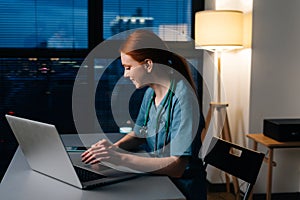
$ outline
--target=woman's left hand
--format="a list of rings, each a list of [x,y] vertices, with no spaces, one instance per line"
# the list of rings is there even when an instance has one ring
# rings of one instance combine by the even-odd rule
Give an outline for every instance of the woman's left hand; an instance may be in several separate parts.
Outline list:
[[[90,148],[81,155],[82,159],[83,162],[87,164],[93,164],[105,161],[108,162],[115,164],[121,161],[121,153],[119,152],[117,147],[109,142],[107,140],[103,139],[91,146],[91,148]]]

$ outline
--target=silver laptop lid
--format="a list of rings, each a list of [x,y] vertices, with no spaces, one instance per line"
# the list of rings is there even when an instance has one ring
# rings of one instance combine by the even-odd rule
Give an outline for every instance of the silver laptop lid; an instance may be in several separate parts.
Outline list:
[[[39,122],[22,118],[9,115],[6,115],[9,124],[30,167],[34,170],[80,188],[82,188],[82,185],[74,169],[70,159],[68,155],[57,131],[54,125]]]

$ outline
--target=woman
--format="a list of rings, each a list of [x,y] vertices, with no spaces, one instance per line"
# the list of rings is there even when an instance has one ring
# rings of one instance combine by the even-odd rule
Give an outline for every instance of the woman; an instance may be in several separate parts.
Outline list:
[[[134,170],[144,172],[169,176],[176,185],[188,199],[206,199],[206,174],[201,161],[198,156],[201,145],[200,134],[204,125],[204,121],[199,106],[194,83],[186,60],[179,56],[167,50],[168,49],[164,42],[156,35],[153,32],[145,30],[137,30],[129,35],[129,36],[120,48],[121,60],[124,70],[124,77],[128,78],[132,81],[136,88],[149,87],[145,92],[143,100],[135,126],[132,132],[128,134],[114,144],[110,144],[107,140],[102,140],[91,146],[92,147],[82,154],[82,162],[93,164],[100,162],[107,162],[117,165],[121,165]],[[126,152],[124,151],[134,148],[142,146],[152,155],[147,157]]]

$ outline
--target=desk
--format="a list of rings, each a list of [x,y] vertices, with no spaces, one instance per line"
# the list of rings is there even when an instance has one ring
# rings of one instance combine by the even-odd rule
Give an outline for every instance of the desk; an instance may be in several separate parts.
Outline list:
[[[6,172],[0,185],[0,195],[2,200],[16,200],[14,199],[31,200],[41,199],[46,200],[61,200],[65,199],[80,200],[97,200],[101,199],[110,200],[128,200],[143,199],[147,200],[154,199],[186,199],[167,176],[144,176],[118,183],[95,188],[90,190],[82,190],[31,170],[27,163],[21,150],[18,148]],[[70,138],[70,136],[66,136],[65,138]]]
[[[300,146],[300,141],[294,142],[280,142],[264,135],[263,133],[258,133],[256,134],[246,134],[246,136],[250,139],[254,141],[253,148],[255,150],[257,150],[257,147],[258,143],[268,148],[269,150],[269,154],[268,158],[266,157],[264,161],[267,162],[268,166],[267,183],[266,199],[269,200],[271,200],[272,186],[272,170],[273,166],[276,166],[276,164],[273,160],[274,149],[277,148],[299,148]]]

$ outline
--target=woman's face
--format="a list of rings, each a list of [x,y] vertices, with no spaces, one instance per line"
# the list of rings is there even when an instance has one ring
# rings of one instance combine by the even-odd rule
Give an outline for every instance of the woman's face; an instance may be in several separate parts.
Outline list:
[[[136,88],[141,88],[147,84],[147,70],[143,63],[141,63],[133,59],[131,56],[121,52],[121,61],[124,68],[124,76],[125,78],[129,78],[132,81]]]

